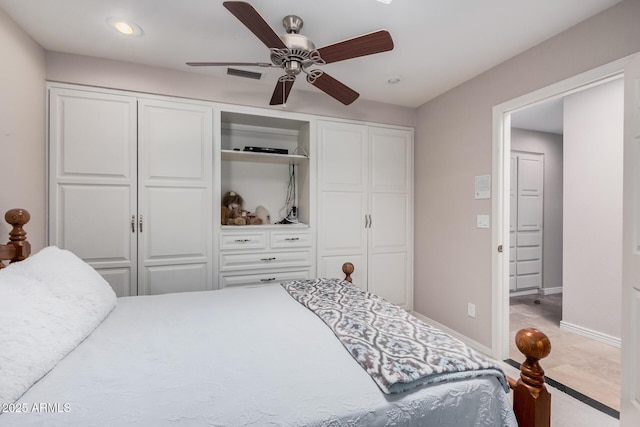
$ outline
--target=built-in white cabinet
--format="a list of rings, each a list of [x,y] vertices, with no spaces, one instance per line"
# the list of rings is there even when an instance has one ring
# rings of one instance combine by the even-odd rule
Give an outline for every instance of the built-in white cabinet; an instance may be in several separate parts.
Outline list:
[[[408,129],[323,120],[318,122],[318,155],[319,159],[318,186],[319,223],[318,228],[318,270],[320,276],[333,277],[342,277],[341,265],[346,261],[354,263],[353,283],[407,309],[412,309],[413,268],[413,132]]]
[[[221,288],[233,286],[279,283],[285,280],[293,280],[308,279],[313,277],[313,261],[312,238],[309,227],[302,225],[288,225],[286,229],[282,227],[258,225],[260,226],[233,227],[223,229],[220,235],[219,270],[219,284]]]
[[[342,263],[349,261],[355,264],[354,283],[408,309],[412,307],[413,267],[413,131],[407,128],[322,119],[310,115],[63,84],[50,83],[49,88],[48,224],[49,244],[69,249],[92,265],[109,282],[119,296],[216,289],[320,277],[342,277]],[[254,213],[259,205],[270,213],[270,222],[262,225],[233,226],[221,223],[222,198],[228,190],[242,195],[245,209]],[[256,152],[255,147],[267,148],[269,152]]]
[[[212,107],[197,102],[150,99],[98,91],[51,87],[49,94],[49,244],[69,249],[93,266],[111,285],[119,296],[211,289],[212,281],[212,185]]]
[[[510,182],[510,241],[509,264],[510,269],[509,282],[511,291],[517,291],[539,289],[542,285],[543,225],[544,154],[512,151],[511,155]]]
[[[218,254],[218,287],[279,283],[285,280],[315,278],[315,251],[313,229],[316,214],[313,194],[315,183],[315,163],[313,158],[312,131],[314,125],[310,117],[282,112],[259,112],[249,109],[239,111],[222,109],[220,113],[220,192],[218,200],[228,191],[234,191],[243,197],[245,209],[252,212],[259,206],[263,206],[270,214],[270,224],[248,226],[219,225]],[[244,151],[250,147],[283,150],[283,154]],[[296,217],[291,217],[290,212],[295,205]],[[284,218],[289,218],[284,225],[280,223]]]

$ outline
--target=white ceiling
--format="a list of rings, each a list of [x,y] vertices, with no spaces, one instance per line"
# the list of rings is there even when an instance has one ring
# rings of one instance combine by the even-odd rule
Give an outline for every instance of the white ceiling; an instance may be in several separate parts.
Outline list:
[[[360,93],[361,98],[404,106],[416,107],[457,85],[620,1],[614,0],[394,0],[389,6],[375,0],[254,0],[250,2],[279,35],[283,33],[282,18],[293,13],[304,19],[302,32],[320,47],[379,29],[389,29],[396,46],[393,51],[326,65],[323,70]],[[222,6],[222,0],[0,0],[0,6],[28,33],[47,50],[95,56],[235,79],[239,77],[224,76],[225,67],[193,68],[184,65],[188,61],[222,61],[269,62],[269,52],[261,42]],[[105,22],[109,16],[134,20],[144,30],[142,37],[126,37],[110,29]],[[260,83],[274,87],[281,70],[256,68],[252,70],[266,72]],[[317,91],[314,87],[303,81],[297,81],[294,90]],[[392,76],[400,76],[401,82],[393,85],[386,82]]]
[[[559,134],[563,134],[563,110],[564,102],[562,97],[558,97],[526,108],[511,114],[511,127],[517,128]]]

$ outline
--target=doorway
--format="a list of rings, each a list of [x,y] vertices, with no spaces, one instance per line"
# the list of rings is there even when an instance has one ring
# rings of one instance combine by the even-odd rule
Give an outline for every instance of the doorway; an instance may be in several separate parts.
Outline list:
[[[504,245],[504,250],[508,253],[510,214],[510,184],[511,122],[513,114],[548,101],[554,101],[620,77],[624,64],[624,59],[607,65],[515,99],[494,107],[494,135],[493,156],[494,160],[493,173],[494,177],[493,222],[492,242],[498,250],[493,252],[493,297],[492,346],[493,356],[502,360],[509,359],[509,344],[512,338],[509,332],[509,256],[500,255],[500,245]]]

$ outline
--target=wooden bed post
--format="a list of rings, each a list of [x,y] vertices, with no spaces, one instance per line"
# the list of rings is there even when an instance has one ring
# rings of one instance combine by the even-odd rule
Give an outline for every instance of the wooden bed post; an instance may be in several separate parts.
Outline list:
[[[0,269],[5,267],[1,260],[4,259],[8,259],[12,262],[22,261],[30,255],[31,250],[31,246],[26,237],[26,230],[25,232],[22,226],[29,222],[30,218],[29,212],[23,209],[11,209],[5,213],[5,221],[13,226],[13,227],[9,234],[9,242],[5,245],[0,245],[0,254],[4,255],[0,259]]]
[[[551,397],[544,383],[544,371],[539,364],[539,360],[549,355],[551,348],[550,340],[544,333],[534,328],[521,329],[516,335],[515,341],[518,348],[526,357],[520,368],[520,378],[516,381],[509,377],[509,385],[514,390],[513,405],[516,418],[520,427],[549,427],[551,416]]]
[[[345,275],[345,281],[352,282],[351,274],[352,274],[354,270],[354,266],[351,262],[347,262],[343,264],[342,269],[342,270]]]

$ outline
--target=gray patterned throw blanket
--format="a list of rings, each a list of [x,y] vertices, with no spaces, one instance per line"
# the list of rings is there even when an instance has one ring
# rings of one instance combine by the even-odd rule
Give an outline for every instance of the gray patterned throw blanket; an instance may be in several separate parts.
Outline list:
[[[285,282],[281,284],[293,298],[313,312],[327,324],[353,357],[365,370],[385,394],[396,394],[426,384],[487,375],[496,375],[507,393],[509,388],[504,372],[493,362],[457,339],[421,321],[397,306],[377,296],[364,291],[351,283],[337,279],[316,279]]]

